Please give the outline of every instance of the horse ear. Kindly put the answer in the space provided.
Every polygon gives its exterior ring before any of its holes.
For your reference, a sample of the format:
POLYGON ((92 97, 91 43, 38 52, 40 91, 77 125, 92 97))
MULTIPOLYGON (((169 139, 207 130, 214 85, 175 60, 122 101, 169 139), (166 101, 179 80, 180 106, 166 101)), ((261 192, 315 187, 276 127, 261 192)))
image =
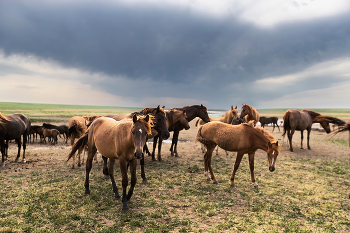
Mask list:
POLYGON ((160 110, 160 105, 158 105, 157 110, 157 114, 160 110))
POLYGON ((137 117, 135 113, 133 116, 133 122, 136 123, 137 121, 137 117))
POLYGON ((235 108, 236 110, 237 108, 237 104, 235 108))
POLYGON ((205 108, 204 107, 201 103, 201 108, 205 108))
POLYGON ((278 140, 276 143, 276 146, 278 146, 278 140))
POLYGON ((231 110, 233 110, 233 105, 231 105, 231 110))
POLYGON ((143 119, 147 122, 149 121, 149 115, 148 115, 143 119))

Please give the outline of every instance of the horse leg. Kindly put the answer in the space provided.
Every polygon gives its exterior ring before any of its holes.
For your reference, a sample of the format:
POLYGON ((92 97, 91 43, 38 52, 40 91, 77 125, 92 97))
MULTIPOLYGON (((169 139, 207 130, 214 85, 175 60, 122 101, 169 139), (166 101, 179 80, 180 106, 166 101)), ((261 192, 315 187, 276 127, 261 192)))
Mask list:
MULTIPOLYGON (((75 157, 77 156, 73 155, 72 158, 72 164, 71 168, 74 169, 75 167, 75 157)), ((73 135, 71 137, 71 146, 73 147, 75 139, 73 135)))
POLYGON ((307 129, 307 145, 309 150, 311 150, 311 148, 309 144, 310 133, 311 131, 311 126, 310 129, 307 129))
POLYGON ((2 156, 2 160, 1 167, 4 167, 5 166, 4 161, 5 163, 5 143, 3 138, 0 138, 0 147, 2 156))
POLYGON ((251 153, 248 154, 249 158, 249 164, 251 176, 251 180, 253 184, 254 182, 254 187, 257 188, 258 188, 258 184, 256 182, 254 172, 254 160, 255 152, 251 153))
POLYGON ((304 149, 303 146, 303 130, 301 130, 301 148, 299 149, 304 149))
POLYGON ((21 142, 21 138, 14 140, 17 142, 18 148, 18 152, 17 156, 15 160, 15 162, 18 162, 18 160, 20 156, 21 142))
POLYGON ((201 147, 202 153, 205 153, 205 148, 203 144, 201 144, 201 147))
POLYGON ((27 141, 27 136, 23 136, 23 152, 22 159, 22 163, 26 163, 25 156, 26 147, 27 141))
POLYGON ((4 147, 5 153, 5 160, 8 161, 8 154, 9 140, 6 140, 5 145, 5 149, 4 147))
POLYGON ((177 146, 178 142, 179 131, 176 131, 176 135, 174 131, 174 134, 173 141, 175 137, 174 146, 174 150, 173 154, 175 157, 179 157, 178 153, 177 152, 177 146))
POLYGON ((243 152, 237 152, 237 155, 236 160, 234 166, 234 167, 230 180, 230 186, 234 188, 235 188, 234 180, 236 172, 239 167, 241 161, 244 154, 243 152))
MULTIPOLYGON (((85 157, 86 147, 84 146, 82 158, 82 163, 80 164, 84 164, 85 157)), ((80 159, 80 156, 79 157, 80 159)), ((78 166, 79 166, 79 165, 78 164, 78 166)))
MULTIPOLYGON (((85 151, 85 147, 81 148, 79 148, 77 153, 78 161, 78 167, 81 167, 81 154, 83 151, 84 149, 85 151)), ((83 159, 84 161, 84 158, 83 159)))
POLYGON ((159 137, 158 152, 158 161, 159 161, 163 160, 161 158, 161 153, 162 141, 161 137, 159 137))
POLYGON ((152 160, 155 161, 156 161, 155 154, 156 147, 158 139, 158 135, 154 137, 153 147, 152 156, 152 160))
POLYGON ((218 148, 220 147, 216 146, 216 155, 218 155, 218 148))
POLYGON ((144 158, 143 156, 140 160, 141 174, 141 176, 143 180, 143 184, 147 184, 149 183, 145 175, 145 171, 144 167, 145 161, 144 163, 144 158))
POLYGON ((91 148, 89 146, 89 151, 86 163, 86 176, 84 185, 85 189, 85 194, 90 194, 89 183, 89 174, 91 170, 92 166, 92 164, 93 156, 96 151, 96 149, 95 147, 91 148), (94 151, 95 149, 95 152, 94 151))
MULTIPOLYGON (((214 184, 218 184, 217 180, 215 178, 214 174, 212 170, 211 164, 211 160, 213 151, 215 149, 215 145, 214 147, 207 147, 206 158, 207 156, 206 160, 207 166, 207 171, 209 170, 210 176, 213 183, 214 184)), ((205 173, 207 173, 207 178, 209 178, 208 176, 208 172, 205 173)))
POLYGON ((276 124, 277 128, 278 127, 280 133, 280 129, 277 123, 276 124))
POLYGON ((129 162, 130 166, 131 182, 127 197, 127 200, 131 200, 130 199, 133 194, 134 188, 136 184, 137 180, 136 174, 137 160, 135 159, 129 162))
POLYGON ((126 189, 128 184, 127 169, 127 161, 126 163, 125 158, 121 158, 119 159, 121 174, 122 172, 122 186, 123 192, 122 201, 123 205, 122 210, 125 211, 129 209, 127 204, 127 200, 126 189))
POLYGON ((294 129, 290 130, 288 130, 287 133, 289 141, 290 147, 290 151, 293 152, 292 142, 292 138, 294 133, 294 129))
POLYGON ((114 177, 114 167, 115 159, 111 159, 110 157, 108 169, 109 176, 110 176, 113 189, 114 195, 115 193, 115 198, 119 199, 120 197, 120 195, 118 191, 114 177))
POLYGON ((106 178, 108 178, 109 172, 107 166, 107 164, 108 158, 103 156, 102 154, 103 163, 104 161, 103 166, 103 174, 104 174, 106 178))

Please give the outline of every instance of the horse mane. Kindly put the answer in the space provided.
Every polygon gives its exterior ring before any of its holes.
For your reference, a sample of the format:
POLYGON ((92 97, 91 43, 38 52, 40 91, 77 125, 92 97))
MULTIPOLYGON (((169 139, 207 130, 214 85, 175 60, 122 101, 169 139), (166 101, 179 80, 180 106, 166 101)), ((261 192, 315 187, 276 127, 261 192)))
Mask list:
POLYGON ((149 115, 148 114, 149 118, 148 122, 144 119, 148 116, 138 116, 137 121, 139 121, 144 124, 146 125, 147 129, 147 133, 150 134, 151 134, 151 128, 153 124, 153 116, 149 115))
POLYGON ((307 110, 303 109, 302 111, 304 111, 308 112, 309 115, 313 118, 314 118, 321 115, 321 114, 315 112, 311 110, 307 110))
POLYGON ((247 104, 243 104, 242 107, 242 108, 246 107, 250 109, 251 111, 252 109, 252 107, 251 106, 247 104))
POLYGON ((1 124, 5 124, 9 122, 10 122, 10 120, 7 116, 2 114, 1 112, 0 114, 0 122, 1 124))
POLYGON ((102 117, 97 115, 95 116, 83 116, 83 118, 91 122, 100 117, 102 117))

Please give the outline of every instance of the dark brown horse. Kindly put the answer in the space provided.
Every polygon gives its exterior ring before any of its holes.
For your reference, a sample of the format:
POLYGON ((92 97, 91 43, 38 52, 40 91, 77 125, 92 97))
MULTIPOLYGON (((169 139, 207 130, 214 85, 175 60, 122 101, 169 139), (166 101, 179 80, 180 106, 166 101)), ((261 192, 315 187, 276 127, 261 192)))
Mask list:
POLYGON ((282 146, 286 132, 288 137, 290 147, 290 151, 293 152, 292 139, 295 130, 301 131, 301 149, 303 149, 303 131, 307 129, 307 145, 308 149, 311 149, 309 142, 310 135, 311 129, 313 123, 319 123, 324 128, 327 133, 330 133, 330 128, 329 123, 333 123, 332 122, 331 118, 322 115, 313 111, 309 110, 305 110, 299 111, 294 109, 290 109, 285 112, 283 118, 283 122, 284 132, 282 135, 282 146))
MULTIPOLYGON (((166 115, 166 121, 169 132, 174 131, 180 131, 183 129, 187 130, 191 128, 190 127, 187 120, 186 113, 185 111, 181 111, 174 109, 172 109, 168 111, 165 111, 166 115)), ((161 161, 161 148, 163 139, 157 135, 155 136, 154 137, 153 149, 152 156, 152 160, 156 161, 155 154, 155 150, 157 145, 157 141, 159 137, 158 152, 158 160, 161 161)))
POLYGON ((273 126, 273 128, 272 133, 274 130, 276 125, 278 128, 280 132, 280 130, 278 124, 278 118, 276 117, 267 117, 261 116, 259 120, 259 123, 260 121, 262 127, 264 128, 265 125, 272 124, 273 126))
MULTIPOLYGON (((88 127, 93 121, 102 116, 73 116, 69 121, 68 129, 68 133, 67 137, 69 137, 71 142, 71 146, 73 147, 75 139, 79 139, 80 137, 84 135, 88 128, 88 127)), ((80 168, 81 164, 81 154, 83 150, 83 148, 77 151, 79 152, 77 153, 78 159, 78 165, 80 168)), ((73 170, 75 166, 75 156, 73 156, 72 166, 73 170)))
POLYGON ((17 142, 18 146, 18 153, 15 162, 17 162, 20 156, 21 142, 21 137, 23 134, 23 156, 22 163, 25 163, 25 153, 27 140, 30 130, 31 123, 30 119, 26 116, 20 113, 8 115, 4 115, 0 113, 0 144, 2 156, 2 162, 1 167, 4 167, 5 157, 7 158, 8 141, 13 139, 17 142), (5 142, 6 139, 6 144, 5 142))
MULTIPOLYGON (((188 122, 192 121, 194 118, 198 117, 202 119, 205 123, 210 122, 210 119, 207 112, 207 108, 201 104, 202 105, 198 105, 186 106, 182 108, 174 108, 174 110, 185 111, 187 119, 188 122)), ((178 138, 180 130, 174 130, 171 147, 170 146, 171 156, 179 157, 178 153, 177 152, 177 148, 178 138)))
MULTIPOLYGON (((149 115, 152 119, 151 130, 151 134, 148 134, 148 139, 152 138, 153 136, 157 135, 163 139, 165 140, 165 139, 169 138, 170 134, 166 123, 166 116, 163 108, 159 108, 161 107, 159 106, 155 108, 149 107, 145 108, 139 112, 135 112, 129 115, 123 116, 122 116, 115 114, 110 114, 106 115, 106 117, 110 117, 116 120, 129 119, 135 115, 140 116, 144 116, 149 115)), ((144 164, 144 157, 140 159, 141 175, 144 184, 145 184, 149 183, 145 175, 144 164)), ((102 157, 104 161, 103 172, 106 176, 108 174, 107 167, 107 158, 106 158, 102 156, 102 157)), ((150 155, 146 144, 145 143, 144 150, 145 151, 150 155)))
POLYGON ((234 182, 235 175, 244 154, 249 154, 249 163, 251 175, 251 180, 256 188, 258 185, 255 180, 254 171, 254 160, 255 152, 259 149, 263 150, 267 152, 270 172, 275 171, 275 164, 279 151, 279 147, 278 143, 272 135, 266 130, 260 127, 255 127, 252 120, 248 124, 244 123, 239 125, 232 125, 219 122, 210 122, 200 127, 197 133, 196 140, 205 145, 207 151, 204 156, 205 176, 206 174, 208 180, 212 180, 214 184, 218 183, 212 170, 211 164, 212 154, 215 147, 217 145, 221 148, 228 151, 237 151, 237 156, 232 174, 230 183, 231 187, 235 187, 234 182), (211 173, 209 178, 208 170, 211 173))
POLYGON ((102 117, 95 120, 91 125, 85 135, 78 140, 74 145, 68 157, 68 161, 75 153, 78 149, 88 146, 88 155, 86 163, 85 194, 90 194, 89 183, 89 174, 91 170, 93 157, 98 150, 104 157, 109 158, 109 162, 108 173, 111 179, 114 193, 116 198, 120 198, 119 192, 114 179, 114 164, 116 159, 119 159, 119 162, 122 175, 122 182, 123 194, 122 198, 123 208, 122 206, 123 211, 128 209, 127 201, 131 198, 137 180, 136 173, 137 159, 144 157, 143 148, 147 139, 147 134, 151 132, 150 120, 148 115, 145 117, 137 117, 135 113, 132 121, 127 119, 118 121, 108 117, 102 117), (128 193, 126 195, 126 189, 128 185, 127 164, 130 165, 131 181, 128 193))
POLYGON ((240 114, 240 118, 244 119, 244 122, 247 123, 252 120, 254 121, 254 124, 255 126, 258 121, 259 123, 259 114, 257 110, 257 109, 254 108, 247 104, 242 104, 241 112, 240 114))

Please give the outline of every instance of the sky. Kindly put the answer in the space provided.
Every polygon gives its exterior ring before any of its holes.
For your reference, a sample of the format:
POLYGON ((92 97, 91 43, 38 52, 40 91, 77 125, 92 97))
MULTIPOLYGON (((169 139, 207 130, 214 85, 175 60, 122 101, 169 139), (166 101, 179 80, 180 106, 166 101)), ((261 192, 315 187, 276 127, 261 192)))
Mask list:
POLYGON ((11 102, 94 105, 129 107, 152 107, 160 105, 169 108, 198 104, 202 104, 211 109, 230 109, 231 105, 240 107, 245 103, 257 108, 350 108, 350 0, 228 0, 217 1, 201 0, 63 0, 59 1, 41 0, 1 0, 0 5, 0 102, 11 102))

